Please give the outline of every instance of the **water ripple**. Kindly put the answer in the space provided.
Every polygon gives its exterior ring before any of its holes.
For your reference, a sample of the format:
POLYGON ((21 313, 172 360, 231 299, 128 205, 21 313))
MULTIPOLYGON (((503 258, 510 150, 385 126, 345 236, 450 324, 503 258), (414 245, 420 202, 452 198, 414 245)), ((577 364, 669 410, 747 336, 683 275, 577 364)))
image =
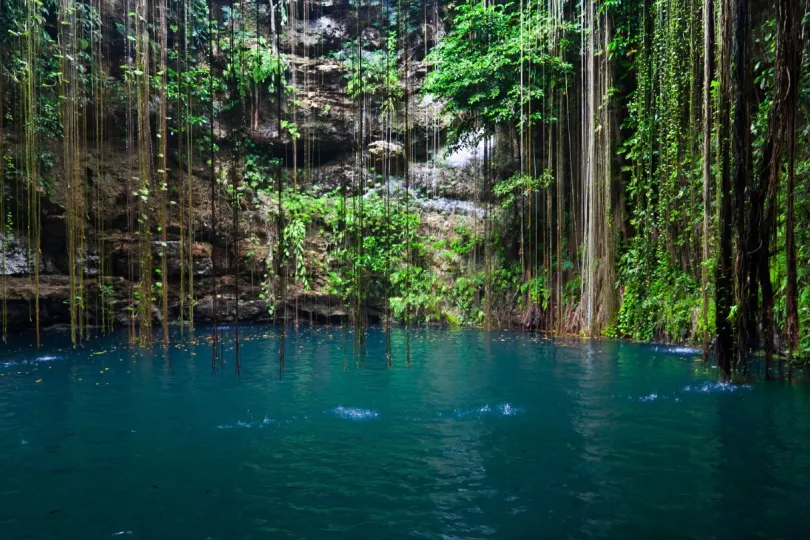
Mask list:
POLYGON ((275 422, 274 420, 269 418, 270 417, 265 416, 263 420, 258 422, 251 422, 237 421, 236 424, 226 424, 216 425, 217 429, 249 428, 263 428, 269 426, 275 422))
POLYGON ((490 406, 489 403, 478 408, 466 410, 464 409, 455 409, 452 413, 452 415, 458 418, 462 418, 472 416, 483 416, 487 415, 504 416, 513 416, 524 411, 522 408, 515 407, 509 403, 499 404, 500 405, 490 406))
POLYGON ((741 390, 751 390, 753 387, 747 384, 739 385, 733 384, 729 382, 707 382, 697 385, 688 385, 683 388, 683 392, 713 393, 720 392, 735 392, 741 390))
POLYGON ((16 366, 31 365, 36 365, 36 364, 52 362, 54 361, 64 359, 60 356, 49 355, 45 355, 37 358, 24 359, 18 360, 12 360, 8 361, 0 362, 0 368, 11 368, 16 366))
POLYGON ((344 419, 357 420, 364 420, 378 417, 380 413, 369 409, 363 409, 339 406, 332 410, 332 413, 344 419))
MULTIPOLYGON (((676 402, 680 402, 680 398, 676 395, 685 393, 700 394, 727 393, 733 393, 743 391, 749 391, 754 388, 748 384, 735 384, 728 382, 704 382, 704 383, 692 385, 687 385, 674 395, 664 395, 657 393, 653 393, 637 398, 638 402, 650 402, 658 400, 672 400, 676 402)), ((630 397, 631 401, 636 398, 630 397)))
MULTIPOLYGON (((274 329, 243 327, 242 376, 227 368, 211 377, 208 333, 177 335, 164 354, 132 348, 99 357, 91 349, 24 350, 1 357, 15 365, 0 372, 0 478, 0 528, 3 538, 195 538, 401 538, 518 538, 535 536, 641 538, 659 535, 700 538, 793 537, 809 523, 804 503, 810 495, 810 453, 803 451, 810 436, 810 386, 775 383, 728 384, 673 351, 651 354, 650 347, 622 342, 537 342, 531 335, 505 332, 446 331, 390 332, 393 365, 385 368, 386 336, 378 329, 368 329, 366 365, 351 362, 351 330, 321 327, 286 334, 285 367, 279 368, 274 329), (42 373, 9 378, 9 372, 38 370, 42 373), (137 532, 119 528, 141 522, 150 518, 137 532)), ((102 339, 99 353, 127 343, 127 333, 102 339)))

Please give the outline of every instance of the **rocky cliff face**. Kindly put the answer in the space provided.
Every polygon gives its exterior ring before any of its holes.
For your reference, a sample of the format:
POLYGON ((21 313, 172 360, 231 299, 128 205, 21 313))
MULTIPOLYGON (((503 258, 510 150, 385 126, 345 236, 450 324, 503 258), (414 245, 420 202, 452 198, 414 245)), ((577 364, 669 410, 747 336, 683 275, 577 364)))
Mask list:
MULTIPOLYGON (((310 149, 306 173, 298 175, 298 190, 323 192, 353 183, 357 169, 357 156, 362 153, 371 191, 404 193, 403 179, 393 175, 386 186, 375 175, 386 153, 401 161, 405 152, 400 145, 383 140, 383 116, 368 112, 363 122, 365 148, 358 150, 359 105, 347 95, 347 66, 336 58, 358 22, 347 2, 311 2, 315 8, 305 24, 299 20, 295 33, 287 32, 282 47, 296 80, 296 122, 310 149)), ((215 309, 221 322, 235 320, 237 279, 233 274, 234 261, 239 258, 239 318, 246 321, 270 320, 262 286, 276 236, 273 202, 260 195, 251 196, 241 207, 239 243, 233 236, 229 201, 223 192, 215 196, 217 222, 211 220, 210 168, 200 157, 193 170, 193 272, 196 322, 210 322, 215 309)), ((84 265, 85 307, 88 325, 99 324, 103 308, 109 311, 118 325, 129 325, 133 310, 133 291, 139 279, 137 262, 139 241, 132 212, 131 156, 122 139, 113 139, 101 149, 90 147, 83 159, 89 185, 103 184, 103 205, 89 205, 85 227, 87 255, 84 265), (99 280, 99 258, 105 258, 106 276, 99 280)), ((477 161, 481 156, 470 150, 445 156, 440 147, 441 122, 437 105, 417 92, 426 68, 415 58, 407 81, 413 158, 411 165, 409 201, 421 217, 421 235, 450 243, 461 225, 472 231, 482 227, 483 208, 477 204, 477 161)), ((58 159, 51 172, 53 184, 42 211, 42 239, 38 287, 30 263, 33 246, 26 245, 26 229, 19 225, 1 237, 4 257, 0 264, 0 296, 6 299, 8 325, 12 332, 33 328, 34 304, 38 295, 42 326, 69 323, 69 274, 66 244, 65 183, 58 159)), ((308 228, 304 250, 310 271, 308 291, 291 283, 278 308, 285 317, 337 322, 349 316, 340 299, 328 290, 329 246, 317 224, 308 228)), ((257 125, 250 126, 250 137, 262 151, 281 156, 291 176, 290 134, 278 131, 280 123, 272 96, 261 96, 257 125)), ((175 321, 180 310, 180 221, 174 207, 170 211, 167 244, 153 241, 153 254, 167 257, 168 275, 163 279, 170 291, 169 316, 175 321)), ((221 172, 231 170, 226 149, 235 126, 220 118, 214 128, 222 150, 217 162, 221 172)), ((435 250, 425 255, 437 275, 450 272, 447 254, 435 250)), ((364 47, 373 50, 385 47, 385 39, 376 28, 362 29, 364 47)), ((384 306, 372 303, 367 308, 372 319, 381 315, 384 306)), ((179 163, 174 155, 168 183, 176 182, 179 163)), ((287 99, 282 109, 282 118, 292 117, 291 100, 287 99)), ((298 147, 299 169, 307 158, 301 142, 298 147)), ((412 46, 424 48, 423 38, 413 35, 412 46)), ((54 155, 59 156, 59 141, 51 141, 54 155)), ((393 129, 402 131, 402 119, 397 119, 393 129)), ((161 315, 156 306, 152 309, 157 323, 161 315)))

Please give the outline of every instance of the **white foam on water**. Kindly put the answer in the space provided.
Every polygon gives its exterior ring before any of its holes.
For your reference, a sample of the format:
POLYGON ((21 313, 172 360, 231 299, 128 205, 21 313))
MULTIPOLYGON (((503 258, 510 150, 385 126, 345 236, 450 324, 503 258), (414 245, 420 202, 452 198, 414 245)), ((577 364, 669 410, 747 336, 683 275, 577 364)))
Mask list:
POLYGON ((31 359, 13 360, 2 362, 0 362, 0 368, 6 368, 18 366, 23 365, 32 365, 40 363, 52 362, 63 358, 59 356, 47 355, 40 357, 31 359))
POLYGON ((477 409, 471 410, 467 410, 455 409, 452 414, 456 417, 461 418, 474 414, 479 416, 487 413, 491 411, 489 405, 485 405, 477 409))
MULTIPOLYGON (((223 424, 215 426, 218 429, 224 429, 245 428, 243 429, 255 428, 259 429, 269 427, 279 422, 267 416, 265 416, 261 421, 247 422, 239 420, 234 424, 223 424)), ((290 423, 291 419, 290 420, 282 421, 282 423, 290 423)), ((293 420, 298 419, 294 415, 293 420)), ((303 418, 306 420, 308 419, 305 415, 303 418)))
POLYGON ((666 351, 675 354, 702 354, 702 351, 698 349, 686 347, 674 347, 666 351))
POLYGON ((378 417, 380 413, 369 409, 363 409, 339 406, 331 411, 342 418, 354 420, 364 420, 378 417))
POLYGON ((114 536, 132 535, 134 531, 130 530, 123 530, 114 533, 110 536, 116 537, 114 536))
POLYGON ((498 408, 500 412, 503 416, 511 416, 517 414, 519 411, 519 409, 513 407, 508 403, 501 405, 498 408))
MULTIPOLYGON (((626 399, 633 401, 646 402, 660 400, 672 400, 680 404, 681 398, 677 395, 688 394, 706 394, 729 393, 741 392, 755 389, 749 384, 733 384, 729 382, 706 382, 697 384, 689 384, 685 386, 671 395, 662 395, 654 393, 638 398, 630 396, 626 399)), ((623 396, 613 396, 617 398, 623 396)))
POLYGON ((218 429, 222 429, 245 428, 249 428, 254 427, 254 424, 250 422, 238 421, 235 425, 228 424, 218 425, 216 426, 218 429))
POLYGON ((681 346, 655 346, 652 351, 658 352, 674 354, 683 355, 702 354, 702 350, 689 347, 681 346))
POLYGON ((486 404, 478 408, 469 410, 455 409, 452 414, 458 418, 462 418, 473 415, 476 416, 494 415, 499 416, 513 416, 523 411, 524 410, 507 403, 492 406, 486 404))
POLYGON ((24 439, 23 438, 20 442, 21 445, 27 445, 28 443, 28 441, 24 439))
POLYGON ((682 392, 706 393, 727 392, 731 393, 743 390, 750 390, 754 388, 750 385, 745 384, 741 385, 736 385, 729 382, 706 382, 706 383, 694 385, 688 385, 683 388, 682 392))
MULTIPOLYGON (((684 393, 702 394, 719 393, 732 393, 754 389, 751 385, 745 384, 740 385, 727 382, 705 382, 699 384, 687 385, 674 395, 660 395, 656 393, 652 393, 638 398, 638 402, 647 402, 659 400, 672 400, 676 402, 680 402, 680 398, 675 396, 684 393)), ((629 397, 630 400, 636 400, 632 397, 629 397)))

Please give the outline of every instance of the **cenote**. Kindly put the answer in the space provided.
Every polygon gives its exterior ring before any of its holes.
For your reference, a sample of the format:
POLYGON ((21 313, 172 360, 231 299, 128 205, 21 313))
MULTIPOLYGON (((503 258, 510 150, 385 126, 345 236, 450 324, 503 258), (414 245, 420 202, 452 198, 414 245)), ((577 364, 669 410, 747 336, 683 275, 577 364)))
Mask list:
MULTIPOLYGON (((125 334, 97 339, 76 350, 52 336, 50 348, 37 350, 20 344, 0 362, 0 528, 3 538, 178 538, 203 539, 280 538, 399 538, 788 537, 810 525, 810 453, 810 389, 799 383, 724 384, 688 350, 608 341, 553 341, 529 333, 421 330, 410 334, 411 363, 407 363, 405 331, 392 331, 393 364, 387 366, 384 333, 370 329, 364 358, 355 355, 350 331, 335 327, 306 328, 286 334, 284 367, 279 365, 279 335, 270 327, 241 328, 242 375, 234 374, 232 349, 224 348, 225 365, 213 372, 207 331, 174 335, 171 347, 129 348, 125 334)), ((225 343, 233 343, 233 330, 224 330, 225 343)))

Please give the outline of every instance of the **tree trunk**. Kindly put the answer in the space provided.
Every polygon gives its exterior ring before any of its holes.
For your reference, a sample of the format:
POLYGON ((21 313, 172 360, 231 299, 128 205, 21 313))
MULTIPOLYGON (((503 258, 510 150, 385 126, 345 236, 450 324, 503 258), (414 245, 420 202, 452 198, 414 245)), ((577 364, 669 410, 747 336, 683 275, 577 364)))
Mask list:
POLYGON ((750 133, 750 97, 752 92, 749 38, 750 30, 750 11, 749 0, 734 0, 734 33, 732 59, 732 92, 734 101, 733 138, 734 173, 732 210, 733 216, 735 254, 734 259, 735 296, 738 310, 736 320, 737 343, 736 350, 736 366, 745 369, 748 355, 754 342, 754 328, 752 324, 753 310, 749 293, 749 258, 747 254, 746 213, 746 190, 750 184, 752 155, 750 133))
POLYGON ((721 57, 720 96, 718 120, 721 168, 719 190, 717 194, 719 207, 718 220, 718 241, 719 253, 715 273, 715 295, 716 313, 715 322, 717 338, 716 345, 716 357, 718 365, 724 376, 730 375, 730 371, 734 342, 731 325, 729 319, 733 293, 731 276, 732 268, 731 225, 731 192, 729 135, 730 127, 730 93, 731 89, 730 56, 732 28, 731 13, 731 0, 721 0, 720 22, 721 26, 721 57))
POLYGON ((770 244, 776 233, 777 192, 781 171, 781 160, 786 128, 790 120, 787 116, 791 90, 790 53, 796 36, 792 35, 794 24, 792 20, 795 15, 796 0, 780 0, 778 4, 777 21, 777 46, 776 55, 774 100, 770 114, 768 130, 762 152, 762 159, 759 175, 759 186, 765 195, 762 223, 751 222, 751 231, 758 230, 761 235, 762 252, 759 262, 759 280, 762 289, 763 311, 763 333, 767 379, 773 355, 774 328, 773 315, 773 292, 770 280, 770 244))
POLYGON ((786 62, 787 78, 791 83, 785 96, 786 112, 786 127, 787 191, 785 244, 787 267, 786 302, 787 319, 786 332, 787 343, 790 353, 799 347, 799 335, 797 269, 795 237, 795 119, 797 106, 804 33, 800 31, 801 25, 801 16, 799 12, 797 0, 780 0, 778 18, 780 25, 784 24, 784 42, 786 62))
POLYGON ((703 144, 702 148, 703 158, 703 263, 701 272, 703 295, 703 360, 708 361, 709 340, 708 333, 709 290, 707 264, 710 257, 710 195, 712 140, 711 84, 714 71, 714 9, 712 0, 704 0, 703 8, 704 12, 704 59, 703 96, 703 144))

